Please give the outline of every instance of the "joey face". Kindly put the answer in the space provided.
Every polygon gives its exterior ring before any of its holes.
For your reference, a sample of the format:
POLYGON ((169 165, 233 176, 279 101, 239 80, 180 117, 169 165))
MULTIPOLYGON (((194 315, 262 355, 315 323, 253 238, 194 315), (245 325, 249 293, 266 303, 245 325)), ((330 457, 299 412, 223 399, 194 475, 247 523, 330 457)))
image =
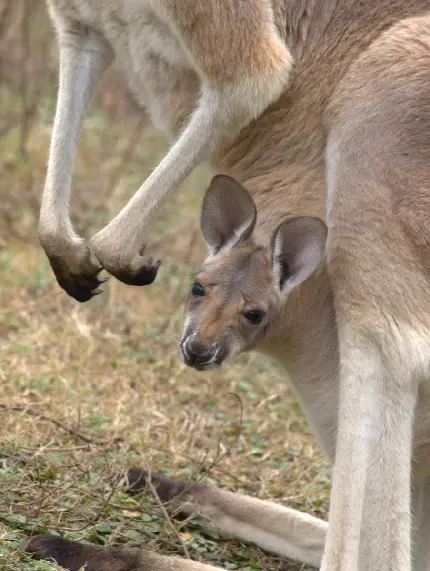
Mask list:
POLYGON ((180 343, 181 356, 186 364, 200 370, 205 370, 222 365, 239 353, 253 348, 264 339, 278 318, 281 306, 289 292, 312 273, 321 260, 325 246, 326 228, 323 222, 316 218, 304 217, 292 218, 282 223, 274 232, 269 249, 256 244, 252 237, 257 215, 255 206, 251 197, 241 185, 229 177, 219 175, 213 179, 204 199, 201 222, 202 232, 209 249, 209 255, 202 266, 192 285, 185 313, 183 336, 180 343))
POLYGON ((251 349, 266 336, 271 323, 278 313, 280 301, 280 292, 276 286, 274 276, 271 270, 267 251, 250 243, 233 248, 230 252, 210 258, 204 263, 191 288, 186 311, 184 333, 180 346, 183 359, 185 363, 198 369, 206 369, 220 365, 240 352, 251 349))

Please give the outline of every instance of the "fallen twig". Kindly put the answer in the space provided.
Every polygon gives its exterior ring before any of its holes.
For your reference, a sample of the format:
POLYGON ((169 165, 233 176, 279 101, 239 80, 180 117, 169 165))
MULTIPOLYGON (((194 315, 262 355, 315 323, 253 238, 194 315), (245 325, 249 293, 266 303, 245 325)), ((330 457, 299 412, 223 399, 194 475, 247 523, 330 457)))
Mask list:
MULTIPOLYGON (((56 426, 60 428, 66 432, 80 439, 88 444, 93 444, 94 440, 71 428, 66 425, 60 421, 54 418, 49 416, 42 412, 35 409, 19 405, 8 405, 0 403, 0 409, 10 412, 22 412, 29 415, 33 416, 42 420, 50 422, 56 426)), ((102 443, 101 441, 97 441, 98 444, 102 443)))
POLYGON ((157 492, 155 487, 152 482, 150 465, 146 466, 147 476, 147 482, 153 496, 160 508, 169 526, 174 534, 177 538, 180 544, 185 556, 189 559, 191 559, 189 552, 187 547, 183 541, 178 531, 175 527, 171 520, 169 515, 163 503, 160 499, 157 492))

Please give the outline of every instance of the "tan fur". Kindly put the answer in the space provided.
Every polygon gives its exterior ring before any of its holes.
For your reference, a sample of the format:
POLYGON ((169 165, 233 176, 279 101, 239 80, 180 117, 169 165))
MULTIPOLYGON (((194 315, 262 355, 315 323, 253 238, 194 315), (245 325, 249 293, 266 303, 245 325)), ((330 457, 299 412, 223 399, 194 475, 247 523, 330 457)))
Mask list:
MULTIPOLYGON (((206 259, 198 278, 213 292, 198 305, 191 301, 185 318, 185 334, 197 336, 200 346, 227 347, 226 359, 252 347, 270 355, 284 365, 319 444, 334 468, 329 524, 272 504, 213 489, 190 492, 188 502, 222 529, 276 552, 316 565, 324 571, 430 571, 429 512, 430 500, 429 470, 430 340, 430 174, 430 2, 426 0, 327 0, 189 2, 190 12, 172 13, 177 3, 159 0, 157 6, 143 0, 132 23, 124 9, 128 2, 93 0, 55 0, 53 11, 61 22, 80 21, 97 36, 90 48, 103 51, 101 36, 107 38, 129 69, 140 69, 129 77, 133 88, 147 106, 155 124, 176 136, 193 107, 200 86, 216 84, 217 102, 229 101, 224 117, 209 115, 215 145, 201 138, 215 172, 226 172, 237 179, 250 191, 258 210, 257 224, 250 240, 206 259), (286 296, 281 293, 269 265, 268 243, 283 218, 303 215, 325 219, 329 228, 326 257, 313 274, 286 296), (245 301, 249 308, 263 307, 268 315, 262 329, 249 327, 244 320, 245 301), (249 54, 257 53, 261 42, 261 58, 224 49, 228 45, 249 46, 249 54), (245 118, 234 103, 239 93, 247 94, 245 118), (226 13, 244 15, 245 27, 227 22, 226 13), (145 52, 145 24, 153 27, 151 51, 145 52), (198 30, 187 45, 190 24, 199 13, 198 30), (274 92, 267 83, 275 78, 279 81, 274 92), (210 10, 225 10, 218 20, 210 10), (224 16, 226 25, 213 31, 224 16), (281 51, 280 37, 290 50, 281 51)), ((102 264, 116 274, 119 266, 135 267, 134 252, 142 238, 141 229, 160 198, 158 182, 168 183, 169 190, 186 175, 187 168, 169 173, 161 164, 121 214, 93 240, 91 248, 102 264), (103 259, 110 252, 117 261, 103 259), (158 199, 144 201, 152 192, 158 199), (124 255, 126 241, 132 246, 124 255)), ((51 236, 43 246, 72 251, 77 239, 71 234, 64 211, 61 225, 52 204, 57 200, 63 209, 67 186, 52 162, 41 232, 51 236), (55 195, 53 180, 62 182, 61 194, 55 195)), ((123 569, 162 571, 167 559, 141 554, 123 569)), ((89 570, 103 570, 103 553, 99 550, 89 553, 89 570)), ((185 147, 172 146, 169 165, 178 165, 185 147)), ((190 562, 175 559, 170 568, 180 571, 190 569, 190 562)), ((204 156, 194 148, 190 168, 204 156)), ((116 552, 116 562, 127 561, 124 552, 116 552)), ((54 136, 53 155, 60 151, 54 136)))

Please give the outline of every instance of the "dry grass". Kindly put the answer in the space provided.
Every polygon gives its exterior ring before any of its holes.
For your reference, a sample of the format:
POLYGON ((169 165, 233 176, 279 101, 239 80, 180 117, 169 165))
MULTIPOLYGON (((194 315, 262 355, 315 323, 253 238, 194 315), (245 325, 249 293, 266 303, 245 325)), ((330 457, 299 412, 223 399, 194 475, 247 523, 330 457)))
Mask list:
MULTIPOLYGON (((181 365, 175 344, 181 329, 183 304, 192 274, 205 254, 198 229, 199 207, 209 175, 200 168, 152 224, 148 250, 164 259, 157 283, 147 288, 131 288, 111 280, 104 288, 104 294, 82 306, 71 300, 57 285, 35 233, 40 193, 44 178, 56 90, 56 49, 42 3, 34 2, 29 29, 24 28, 29 2, 0 2, 0 24, 5 30, 1 47, 0 128, 0 165, 2 176, 0 203, 0 568, 6 570, 54 569, 52 565, 28 561, 14 552, 15 543, 36 531, 48 531, 101 544, 134 540, 151 549, 182 553, 185 546, 192 557, 235 569, 302 569, 249 545, 208 535, 196 520, 188 523, 173 520, 175 531, 150 494, 130 499, 116 483, 116 475, 130 465, 145 465, 176 478, 202 478, 230 489, 272 499, 324 516, 327 508, 329 475, 281 370, 257 355, 240 356, 230 368, 212 373, 197 373, 181 365), (3 8, 12 6, 2 21, 3 8), (27 33, 28 46, 21 39, 27 33)), ((114 74, 105 83, 86 121, 74 177, 73 217, 78 229, 88 237, 116 212, 165 153, 166 143, 149 129, 143 115, 137 113, 120 86, 121 76, 114 74)))

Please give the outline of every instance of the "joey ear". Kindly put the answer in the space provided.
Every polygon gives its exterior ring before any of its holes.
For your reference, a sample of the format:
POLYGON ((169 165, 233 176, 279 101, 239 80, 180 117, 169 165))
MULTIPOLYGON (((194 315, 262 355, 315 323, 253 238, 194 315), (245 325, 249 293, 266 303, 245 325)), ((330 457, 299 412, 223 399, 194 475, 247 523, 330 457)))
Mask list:
POLYGON ((203 201, 201 217, 201 229, 212 256, 223 249, 228 249, 246 240, 251 235, 255 225, 257 214, 254 202, 247 190, 239 183, 231 177, 224 175, 217 175, 212 180, 203 201))
POLYGON ((271 255, 271 264, 277 278, 280 289, 285 292, 289 292, 311 275, 322 259, 324 253, 327 234, 327 227, 323 221, 318 218, 302 216, 290 219, 280 224, 273 235, 270 251, 271 255))

